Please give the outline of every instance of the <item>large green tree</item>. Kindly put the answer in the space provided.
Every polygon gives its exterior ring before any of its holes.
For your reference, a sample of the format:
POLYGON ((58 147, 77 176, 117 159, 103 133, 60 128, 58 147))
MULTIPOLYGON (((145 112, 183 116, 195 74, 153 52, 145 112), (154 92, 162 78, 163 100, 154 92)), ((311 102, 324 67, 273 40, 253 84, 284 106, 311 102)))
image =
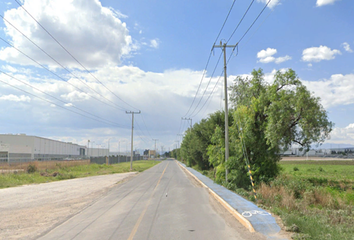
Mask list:
MULTIPOLYGON (((249 164, 253 172, 253 176, 256 182, 262 181, 266 182, 274 178, 280 172, 277 163, 280 159, 280 153, 288 148, 292 145, 297 145, 306 150, 308 150, 313 143, 322 143, 329 135, 333 126, 332 122, 328 121, 327 113, 320 103, 320 99, 312 95, 306 88, 298 78, 295 72, 291 69, 284 72, 279 71, 275 74, 273 83, 265 81, 263 71, 261 69, 253 71, 251 77, 237 77, 231 87, 230 101, 233 107, 233 123, 230 129, 230 158, 226 165, 230 172, 228 179, 230 184, 239 187, 247 187, 250 183, 248 176, 247 165, 249 164)), ((217 164, 215 159, 219 159, 220 164, 224 164, 221 155, 223 153, 218 150, 217 146, 221 144, 220 140, 221 136, 220 131, 216 130, 213 137, 214 151, 213 146, 209 147, 210 160, 217 164), (219 158, 214 154, 220 154, 219 158)), ((219 177, 223 177, 220 173, 219 177)))
MULTIPOLYGON (((207 153, 207 149, 211 142, 212 135, 213 135, 217 126, 221 127, 224 132, 224 113, 219 111, 212 114, 207 118, 202 120, 198 123, 194 124, 192 128, 187 130, 183 139, 181 146, 181 156, 188 166, 197 165, 199 169, 204 170, 211 169, 209 168, 214 166, 212 164, 209 160, 209 157, 207 153)), ((232 123, 232 118, 231 114, 228 121, 232 123)))

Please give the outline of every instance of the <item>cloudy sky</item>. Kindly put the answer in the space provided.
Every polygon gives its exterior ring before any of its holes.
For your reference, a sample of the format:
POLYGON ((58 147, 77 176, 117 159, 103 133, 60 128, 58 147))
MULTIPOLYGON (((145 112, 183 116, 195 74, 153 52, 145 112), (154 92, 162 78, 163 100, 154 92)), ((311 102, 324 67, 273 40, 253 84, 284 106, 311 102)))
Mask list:
POLYGON ((186 1, 155 0, 151 1, 75 0, 9 0, 0 2, 1 21, 0 38, 0 106, 2 110, 0 117, 0 133, 23 133, 86 145, 89 139, 94 145, 107 148, 109 141, 111 150, 117 151, 120 143, 121 152, 130 147, 131 115, 125 111, 142 112, 135 115, 134 149, 154 148, 156 138, 158 149, 173 150, 181 139, 179 135, 188 128, 189 122, 180 118, 191 118, 194 124, 214 111, 222 109, 223 102, 222 83, 222 70, 221 48, 211 51, 213 44, 227 41, 230 46, 239 43, 236 49, 227 48, 229 86, 237 75, 249 74, 254 68, 262 68, 270 80, 277 69, 293 68, 302 81, 315 96, 321 97, 323 105, 329 113, 329 119, 335 123, 335 128, 328 143, 354 144, 354 40, 353 21, 354 2, 349 0, 271 0, 266 8, 267 0, 234 0, 186 1))

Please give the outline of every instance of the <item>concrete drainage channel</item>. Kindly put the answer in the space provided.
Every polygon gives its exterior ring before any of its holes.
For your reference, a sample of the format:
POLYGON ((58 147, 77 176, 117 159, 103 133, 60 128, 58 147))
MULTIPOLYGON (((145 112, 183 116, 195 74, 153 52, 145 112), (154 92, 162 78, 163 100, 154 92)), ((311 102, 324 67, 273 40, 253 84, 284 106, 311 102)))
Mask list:
POLYGON ((222 186, 215 183, 212 180, 191 168, 187 167, 182 162, 176 161, 179 165, 182 168, 192 177, 203 186, 208 189, 211 195, 245 227, 251 232, 258 232, 264 235, 269 239, 287 239, 278 236, 281 230, 280 226, 276 222, 275 218, 268 212, 260 208, 252 202, 249 201, 222 186))

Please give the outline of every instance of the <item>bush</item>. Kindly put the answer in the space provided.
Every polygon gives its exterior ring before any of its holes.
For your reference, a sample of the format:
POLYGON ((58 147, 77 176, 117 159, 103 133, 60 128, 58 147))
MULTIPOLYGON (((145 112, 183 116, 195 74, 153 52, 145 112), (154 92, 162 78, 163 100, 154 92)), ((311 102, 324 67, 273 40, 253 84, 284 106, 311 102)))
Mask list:
POLYGON ((294 167, 293 170, 294 171, 299 171, 299 168, 298 167, 294 167))
POLYGON ((29 164, 27 168, 27 173, 33 173, 37 171, 37 169, 36 165, 32 164, 29 164))

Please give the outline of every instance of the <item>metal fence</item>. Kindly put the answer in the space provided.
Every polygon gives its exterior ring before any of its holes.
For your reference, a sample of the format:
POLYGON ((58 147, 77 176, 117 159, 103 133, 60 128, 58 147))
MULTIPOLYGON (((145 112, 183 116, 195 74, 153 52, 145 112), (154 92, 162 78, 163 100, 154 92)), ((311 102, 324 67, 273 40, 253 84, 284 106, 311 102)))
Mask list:
MULTIPOLYGON (((105 164, 115 164, 123 162, 130 162, 130 156, 124 156, 118 155, 116 156, 98 157, 91 157, 90 159, 90 163, 105 164)), ((133 161, 142 160, 143 160, 143 156, 138 155, 134 155, 136 156, 133 156, 133 161)))

